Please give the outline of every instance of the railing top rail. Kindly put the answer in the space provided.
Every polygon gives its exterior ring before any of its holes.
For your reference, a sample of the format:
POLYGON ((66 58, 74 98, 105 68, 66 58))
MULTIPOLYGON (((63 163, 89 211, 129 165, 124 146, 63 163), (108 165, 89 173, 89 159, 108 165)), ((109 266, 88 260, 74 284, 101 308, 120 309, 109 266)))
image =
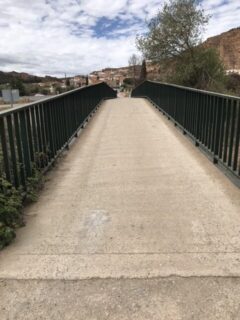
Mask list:
POLYGON ((234 183, 240 187, 240 148, 240 124, 239 120, 240 114, 240 97, 231 96, 177 85, 153 81, 145 81, 133 90, 132 96, 148 98, 160 110, 167 115, 168 119, 173 121, 175 125, 182 129, 184 134, 188 134, 193 140, 196 147, 200 147, 211 156, 214 164, 220 164, 220 168, 224 168, 226 175, 230 176, 234 183))
POLYGON ((197 92, 205 94, 208 94, 220 97, 227 98, 235 99, 240 101, 240 97, 236 96, 219 93, 215 92, 198 89, 193 88, 189 87, 182 86, 180 85, 172 84, 164 82, 156 81, 147 80, 143 82, 135 88, 134 89, 138 88, 138 87, 147 82, 152 83, 165 85, 182 89, 190 91, 197 92))
POLYGON ((6 110, 0 111, 0 117, 9 115, 10 114, 21 111, 22 110, 36 105, 51 101, 56 100, 62 97, 67 96, 72 93, 85 90, 92 87, 98 86, 104 84, 109 87, 111 87, 105 82, 99 82, 101 83, 94 84, 79 88, 68 91, 57 95, 53 95, 53 96, 29 103, 27 103, 24 105, 19 107, 17 106, 6 110))

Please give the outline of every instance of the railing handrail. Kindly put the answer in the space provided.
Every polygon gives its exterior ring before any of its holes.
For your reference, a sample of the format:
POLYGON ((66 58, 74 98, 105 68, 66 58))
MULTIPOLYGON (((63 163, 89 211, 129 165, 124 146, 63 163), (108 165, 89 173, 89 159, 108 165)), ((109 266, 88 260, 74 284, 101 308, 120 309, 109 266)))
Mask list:
POLYGON ((96 84, 91 84, 87 86, 82 87, 67 91, 63 93, 51 96, 51 97, 41 99, 37 101, 32 101, 34 102, 27 103, 22 106, 17 106, 6 110, 0 111, 0 117, 3 116, 9 115, 9 114, 20 111, 26 108, 28 108, 35 105, 56 100, 62 97, 67 96, 75 92, 81 91, 83 90, 87 90, 87 89, 92 87, 97 86, 104 84, 111 88, 107 83, 102 81, 96 84))
POLYGON ((33 176, 36 168, 41 171, 47 170, 61 153, 69 144, 79 131, 90 118, 103 100, 116 97, 116 91, 102 81, 101 83, 80 88, 73 90, 19 107, 7 110, 0 113, 0 148, 3 158, 1 164, 1 175, 14 185, 16 188, 23 187, 26 191, 29 178, 33 176))
POLYGON ((218 164, 225 169, 227 169, 227 173, 240 188, 240 97, 238 97, 211 92, 165 83, 153 81, 145 81, 132 91, 132 97, 138 97, 147 98, 170 119, 182 130, 184 134, 188 134, 194 141, 196 146, 200 146, 212 159, 214 164, 218 164))
POLYGON ((215 96, 227 98, 236 99, 240 101, 240 97, 238 96, 229 95, 216 92, 199 89, 194 88, 190 87, 187 87, 175 84, 165 82, 149 80, 146 80, 140 84, 133 89, 134 90, 141 86, 142 85, 147 82, 157 84, 165 85, 173 87, 190 91, 195 92, 197 92, 205 94, 209 94, 215 96))

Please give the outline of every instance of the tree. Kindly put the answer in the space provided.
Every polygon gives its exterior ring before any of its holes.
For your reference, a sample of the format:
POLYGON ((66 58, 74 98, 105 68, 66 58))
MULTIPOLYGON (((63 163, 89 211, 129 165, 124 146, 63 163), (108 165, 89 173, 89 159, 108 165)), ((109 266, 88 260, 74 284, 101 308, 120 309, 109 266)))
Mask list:
POLYGON ((147 71, 146 64, 146 60, 144 59, 142 63, 141 71, 140 76, 139 82, 141 83, 142 82, 146 80, 147 78, 147 71))
POLYGON ((69 87, 70 87, 70 79, 68 77, 66 80, 66 86, 69 87))
POLYGON ((11 89, 18 89, 19 91, 20 96, 22 96, 26 95, 26 89, 23 83, 20 79, 16 78, 13 78, 10 83, 11 89))
POLYGON ((65 92, 64 88, 63 88, 60 86, 56 86, 55 91, 57 94, 60 94, 65 92))
POLYGON ((136 41, 139 50, 143 53, 144 57, 160 65, 162 76, 162 80, 183 85, 204 89, 212 89, 221 87, 225 81, 224 68, 220 58, 218 52, 213 49, 209 49, 204 47, 201 40, 201 36, 205 26, 208 22, 209 18, 204 11, 199 5, 199 1, 195 0, 171 0, 163 5, 163 9, 149 22, 147 35, 137 37, 136 41))
POLYGON ((46 88, 42 88, 39 90, 42 95, 48 95, 50 93, 48 89, 46 88))
POLYGON ((129 86, 133 86, 134 85, 134 81, 133 78, 125 78, 123 81, 124 85, 129 86))
POLYGON ((138 69, 137 67, 140 63, 140 59, 136 54, 132 54, 134 55, 131 55, 128 62, 129 62, 130 69, 132 78, 133 78, 134 86, 136 86, 138 74, 138 69))
POLYGON ((218 52, 213 48, 198 47, 194 49, 194 59, 191 59, 187 53, 184 54, 185 58, 180 61, 176 61, 174 72, 168 76, 168 81, 172 82, 186 86, 194 87, 205 90, 218 91, 224 91, 224 87, 226 82, 226 78, 224 66, 221 60, 218 52))
POLYGON ((201 36, 204 26, 208 23, 209 16, 205 15, 204 10, 198 7, 198 0, 170 0, 170 2, 165 3, 162 10, 158 12, 156 16, 148 22, 148 31, 146 35, 137 37, 137 45, 141 52, 143 52, 144 56, 149 59, 156 62, 167 59, 177 57, 186 51, 192 52, 193 49, 201 43, 201 36))

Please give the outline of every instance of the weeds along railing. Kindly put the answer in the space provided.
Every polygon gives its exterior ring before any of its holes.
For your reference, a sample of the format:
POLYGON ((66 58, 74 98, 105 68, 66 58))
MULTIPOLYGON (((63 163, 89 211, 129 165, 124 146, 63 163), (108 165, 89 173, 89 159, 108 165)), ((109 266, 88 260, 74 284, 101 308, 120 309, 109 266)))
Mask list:
POLYGON ((0 174, 9 181, 17 188, 21 186, 26 187, 27 179, 32 176, 33 171, 36 167, 42 170, 46 170, 53 162, 63 149, 67 147, 69 143, 83 125, 95 110, 103 99, 116 97, 116 92, 105 83, 90 86, 74 90, 34 103, 2 112, 0 112, 0 155, 2 158, 0 165, 0 174))
POLYGON ((213 162, 221 164, 231 172, 237 180, 238 184, 240 180, 240 98, 204 91, 163 83, 149 81, 145 81, 132 91, 132 97, 145 97, 150 100, 178 126, 182 128, 184 134, 189 134, 194 140, 196 146, 200 146, 212 156, 213 162))

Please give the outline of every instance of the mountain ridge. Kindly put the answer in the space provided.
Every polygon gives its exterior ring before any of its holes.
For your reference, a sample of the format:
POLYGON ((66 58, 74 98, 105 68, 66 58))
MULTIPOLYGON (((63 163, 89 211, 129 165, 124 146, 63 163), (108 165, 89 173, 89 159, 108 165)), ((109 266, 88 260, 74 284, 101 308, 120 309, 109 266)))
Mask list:
POLYGON ((42 77, 29 74, 25 72, 18 72, 14 71, 8 72, 0 71, 0 84, 4 84, 9 83, 13 80, 19 79, 20 80, 24 83, 36 83, 52 81, 60 80, 59 78, 50 76, 46 76, 42 77))
POLYGON ((212 47, 217 49, 219 53, 225 67, 227 71, 236 71, 240 72, 240 27, 238 27, 229 30, 218 35, 209 38, 202 44, 207 47, 212 47))

